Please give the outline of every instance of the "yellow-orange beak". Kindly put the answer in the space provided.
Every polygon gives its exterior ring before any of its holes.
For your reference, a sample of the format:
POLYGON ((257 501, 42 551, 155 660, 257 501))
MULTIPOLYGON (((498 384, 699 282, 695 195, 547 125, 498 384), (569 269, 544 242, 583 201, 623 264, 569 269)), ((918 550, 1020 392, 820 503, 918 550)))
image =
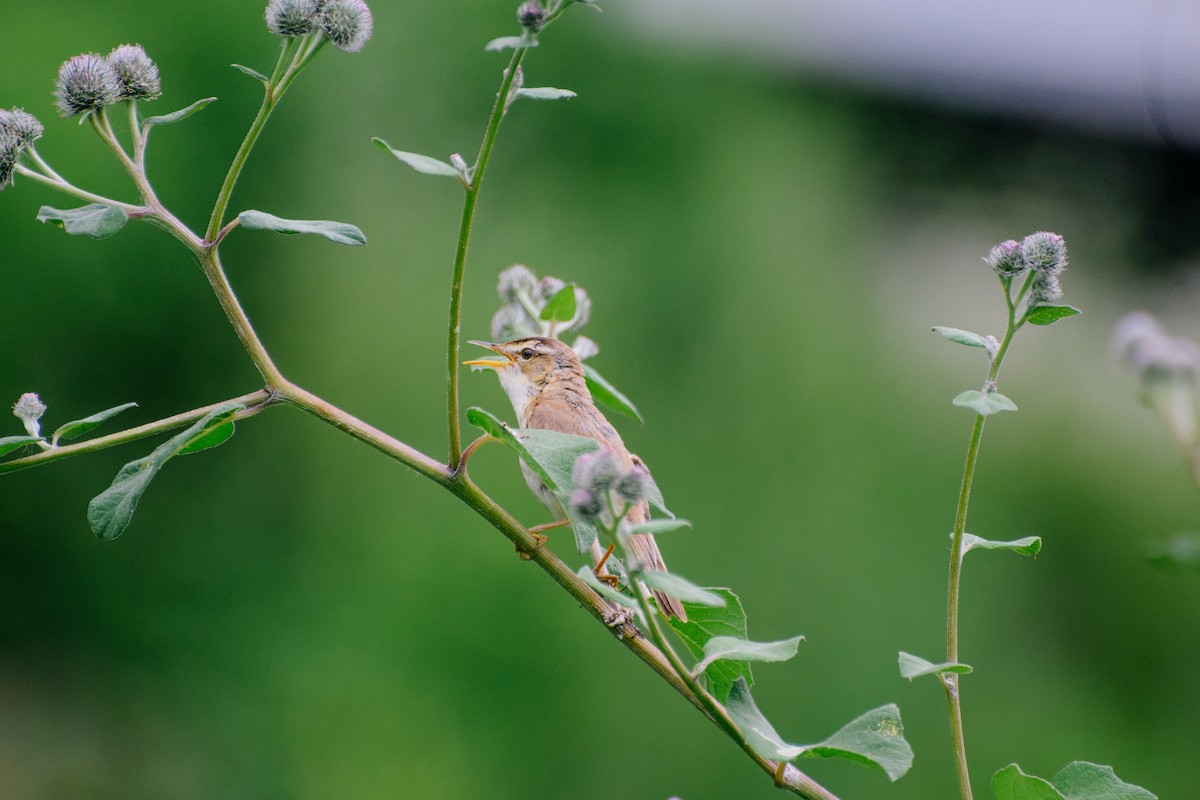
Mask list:
POLYGON ((469 340, 469 344, 480 346, 491 350, 504 357, 504 360, 488 359, 480 359, 463 361, 464 365, 497 369, 504 368, 516 360, 501 350, 499 345, 477 340, 469 340))

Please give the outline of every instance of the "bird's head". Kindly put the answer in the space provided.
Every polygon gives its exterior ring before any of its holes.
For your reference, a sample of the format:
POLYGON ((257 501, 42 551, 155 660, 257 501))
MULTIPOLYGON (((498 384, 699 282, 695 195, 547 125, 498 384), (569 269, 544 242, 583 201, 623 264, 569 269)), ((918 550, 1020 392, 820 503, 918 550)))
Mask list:
POLYGON ((582 367, 574 351, 566 344, 558 340, 544 337, 525 337, 502 343, 475 341, 469 343, 490 349, 501 358, 474 359, 463 362, 467 365, 494 369, 519 418, 529 402, 551 384, 560 380, 582 380, 582 367))

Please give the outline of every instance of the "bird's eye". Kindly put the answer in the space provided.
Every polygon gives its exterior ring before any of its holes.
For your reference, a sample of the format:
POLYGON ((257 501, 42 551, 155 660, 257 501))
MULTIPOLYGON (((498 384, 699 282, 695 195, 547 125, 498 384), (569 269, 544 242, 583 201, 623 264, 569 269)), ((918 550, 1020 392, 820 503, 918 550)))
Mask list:
POLYGON ((534 355, 534 349, 526 347, 522 350, 520 354, 522 359, 527 360, 531 359, 534 355))

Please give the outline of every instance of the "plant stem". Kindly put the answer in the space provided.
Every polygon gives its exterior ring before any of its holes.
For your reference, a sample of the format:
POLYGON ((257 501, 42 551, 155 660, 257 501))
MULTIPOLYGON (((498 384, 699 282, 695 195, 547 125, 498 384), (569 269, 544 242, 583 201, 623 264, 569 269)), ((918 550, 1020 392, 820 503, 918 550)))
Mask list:
POLYGON ((201 267, 228 319, 251 360, 266 382, 269 388, 280 390, 288 383, 274 363, 245 313, 224 272, 218 252, 214 249, 201 249, 198 254, 201 267))
POLYGON ((272 401, 270 391, 260 390, 239 397, 206 406, 114 433, 70 445, 63 445, 28 456, 0 463, 0 474, 18 471, 75 456, 94 452, 140 439, 187 425, 199 420, 215 409, 232 402, 245 405, 246 409, 235 415, 234 419, 243 419, 254 415, 268 406, 272 401))
POLYGON ((508 105, 509 95, 519 66, 528 48, 516 48, 506 69, 492 109, 472 174, 470 185, 465 187, 466 193, 455 254, 449 312, 447 355, 447 422, 449 445, 449 464, 452 470, 457 468, 461 458, 461 432, 459 390, 459 359, 461 320, 461 307, 466 261, 476 205, 484 176, 501 123, 508 105))
MULTIPOLYGON (((959 663, 959 612, 963 555, 962 544, 966 526, 970 496, 986 419, 985 415, 976 415, 969 441, 962 480, 956 508, 949 567, 946 628, 946 660, 951 663, 959 663)), ((959 674, 942 672, 939 676, 947 696, 955 762, 962 800, 973 800, 966 750, 962 715, 959 674)), ((1014 302, 1006 285, 1006 295, 1009 299, 1006 332, 991 362, 985 386, 993 385, 1016 332, 1024 324, 1025 315, 1019 320, 1015 319, 1016 308, 1029 285, 1032 275, 1026 281, 1014 302)))

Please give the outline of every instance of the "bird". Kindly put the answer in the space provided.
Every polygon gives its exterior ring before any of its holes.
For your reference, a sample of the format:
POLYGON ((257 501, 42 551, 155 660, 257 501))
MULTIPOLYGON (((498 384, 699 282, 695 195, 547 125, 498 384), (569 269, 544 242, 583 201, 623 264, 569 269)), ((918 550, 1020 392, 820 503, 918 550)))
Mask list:
MULTIPOLYGON (((580 360, 571 347, 555 338, 531 336, 500 343, 472 340, 471 344, 488 348, 504 359, 474 359, 463 363, 495 370, 503 389, 511 402, 520 427, 549 430, 591 438, 614 454, 626 472, 636 466, 644 467, 640 459, 629 453, 617 431, 597 408, 588 388, 580 360)), ((630 553, 646 570, 664 572, 668 571, 652 534, 634 534, 629 537, 630 553)), ((562 505, 537 474, 522 461, 522 471, 529 489, 558 520, 567 517, 562 505)), ((686 612, 677 598, 655 590, 653 594, 661 610, 667 617, 687 621, 686 612)), ((649 504, 644 499, 631 509, 626 518, 631 525, 649 520, 649 504)), ((591 552, 598 569, 602 566, 604 555, 595 543, 591 552)))

